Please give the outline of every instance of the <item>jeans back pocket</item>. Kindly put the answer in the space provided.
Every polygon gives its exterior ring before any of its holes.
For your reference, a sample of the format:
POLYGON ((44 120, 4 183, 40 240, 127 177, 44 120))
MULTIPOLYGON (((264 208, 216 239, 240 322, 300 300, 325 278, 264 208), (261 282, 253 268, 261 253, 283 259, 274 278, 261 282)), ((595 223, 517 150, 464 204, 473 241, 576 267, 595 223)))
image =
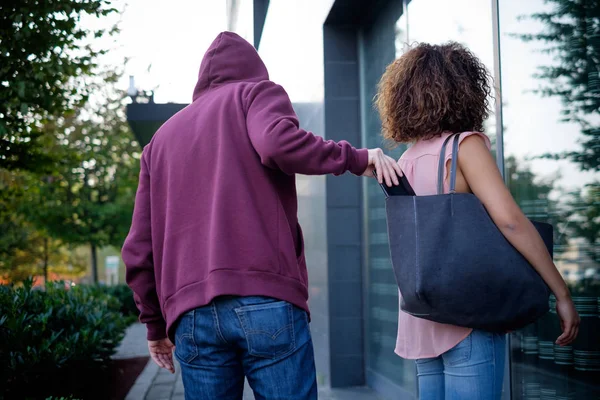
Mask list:
POLYGON ((175 337, 175 355, 180 361, 189 364, 198 356, 198 347, 196 344, 194 335, 195 321, 195 310, 188 312, 181 316, 176 328, 175 337))
POLYGON ((470 361, 472 353, 472 347, 473 333, 470 333, 465 339, 460 342, 453 348, 448 351, 442 355, 444 362, 445 366, 456 366, 463 363, 470 361))
POLYGON ((284 356, 292 352, 295 348, 295 337, 293 313, 293 305, 284 301, 277 301, 268 303, 244 306, 234 309, 239 319, 247 341, 248 351, 253 356, 272 359, 284 356))

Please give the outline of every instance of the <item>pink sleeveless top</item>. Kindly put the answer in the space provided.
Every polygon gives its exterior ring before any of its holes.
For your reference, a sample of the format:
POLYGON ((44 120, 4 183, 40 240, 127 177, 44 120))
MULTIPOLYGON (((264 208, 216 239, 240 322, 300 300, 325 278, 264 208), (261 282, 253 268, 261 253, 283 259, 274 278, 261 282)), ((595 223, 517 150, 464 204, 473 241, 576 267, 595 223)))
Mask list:
MULTIPOLYGON (((434 358, 453 348, 471 333, 472 329, 437 323, 412 316, 400 310, 399 314, 398 331, 395 352, 400 356, 407 359, 413 359, 434 358)), ((417 195, 432 195, 437 193, 437 172, 440 152, 443 142, 451 133, 447 132, 434 139, 419 141, 410 147, 402 156, 398 162, 411 185, 417 195)), ((491 150, 491 144, 489 138, 482 133, 466 132, 461 135, 460 142, 469 136, 476 134, 483 138, 491 150)), ((447 162, 452 157, 452 147, 451 143, 447 146, 445 158, 447 162)), ((445 190, 448 191, 449 182, 445 182, 445 190)))

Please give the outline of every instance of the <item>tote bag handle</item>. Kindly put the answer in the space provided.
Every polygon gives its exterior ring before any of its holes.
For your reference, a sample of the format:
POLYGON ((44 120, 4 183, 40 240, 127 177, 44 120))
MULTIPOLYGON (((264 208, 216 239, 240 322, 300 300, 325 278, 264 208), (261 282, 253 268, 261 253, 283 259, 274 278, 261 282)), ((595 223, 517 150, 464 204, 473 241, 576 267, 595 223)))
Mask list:
POLYGON ((450 173, 450 193, 455 193, 456 182, 457 168, 458 151, 459 145, 459 140, 461 133, 457 133, 449 135, 444 142, 442 146, 439 158, 438 171, 438 187, 437 194, 444 194, 444 173, 445 161, 446 149, 447 145, 451 138, 454 138, 452 149, 452 157, 450 173))

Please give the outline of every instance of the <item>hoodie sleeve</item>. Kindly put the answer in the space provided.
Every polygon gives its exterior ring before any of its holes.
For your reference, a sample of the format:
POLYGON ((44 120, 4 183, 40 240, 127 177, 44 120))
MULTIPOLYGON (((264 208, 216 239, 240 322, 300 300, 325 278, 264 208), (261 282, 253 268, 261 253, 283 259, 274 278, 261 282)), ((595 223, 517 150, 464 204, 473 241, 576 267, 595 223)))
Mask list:
POLYGON ((331 174, 340 175, 348 171, 360 176, 366 170, 368 161, 368 154, 366 149, 358 150, 345 141, 336 142, 328 141, 311 133, 299 128, 298 120, 288 96, 284 89, 270 81, 263 81, 253 86, 249 91, 246 97, 246 121, 249 137, 263 164, 268 167, 281 170, 288 174, 299 173, 309 175, 331 174))
POLYGON ((148 152, 144 151, 141 160, 141 168, 131 228, 122 249, 122 257, 126 267, 126 281, 134 293, 134 298, 140 313, 139 321, 147 325, 147 340, 158 340, 166 338, 166 325, 161 312, 156 287, 152 250, 151 227, 150 180, 149 171, 146 158, 148 152))

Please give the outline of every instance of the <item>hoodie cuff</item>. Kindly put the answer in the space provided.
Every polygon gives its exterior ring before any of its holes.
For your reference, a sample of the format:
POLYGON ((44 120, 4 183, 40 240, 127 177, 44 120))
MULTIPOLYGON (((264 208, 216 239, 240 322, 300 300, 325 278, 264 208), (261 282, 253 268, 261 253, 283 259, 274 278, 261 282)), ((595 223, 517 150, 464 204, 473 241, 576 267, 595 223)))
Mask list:
POLYGON ((354 174, 359 176, 363 174, 366 170, 368 166, 368 149, 359 149, 354 151, 354 156, 350 166, 350 172, 354 174))
POLYGON ((160 340, 167 338, 166 327, 166 322, 162 321, 157 321, 146 323, 147 331, 147 340, 151 341, 155 341, 160 340))

